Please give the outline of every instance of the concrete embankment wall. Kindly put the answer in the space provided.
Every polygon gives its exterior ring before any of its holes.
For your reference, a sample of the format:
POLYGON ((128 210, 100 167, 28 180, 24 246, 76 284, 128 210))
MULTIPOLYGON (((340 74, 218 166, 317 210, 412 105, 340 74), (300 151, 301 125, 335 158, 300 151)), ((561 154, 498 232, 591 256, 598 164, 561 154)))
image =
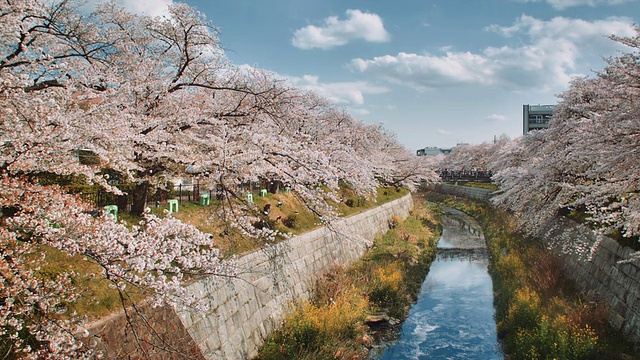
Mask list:
MULTIPOLYGON (((545 237, 541 240, 558 253, 564 260, 565 274, 575 281, 581 290, 597 298, 605 300, 610 305, 610 321, 613 326, 621 331, 631 341, 640 347, 640 261, 629 263, 620 263, 621 260, 628 259, 633 250, 628 247, 621 246, 614 240, 604 236, 593 251, 588 251, 598 240, 591 230, 584 226, 564 218, 559 218, 549 224, 545 237), (562 249, 558 244, 572 245, 562 249)), ((435 191, 443 193, 483 200, 490 199, 491 191, 482 189, 444 184, 439 184, 431 188, 435 191)))
POLYGON ((88 341, 105 354, 105 358, 158 359, 248 359, 255 357, 266 336, 281 325, 284 315, 295 300, 307 299, 317 279, 337 265, 348 266, 360 258, 376 236, 385 233, 389 228, 389 221, 394 215, 404 220, 414 206, 411 194, 402 198, 367 211, 338 221, 330 229, 323 227, 292 238, 265 249, 258 250, 238 259, 235 264, 240 274, 235 278, 210 277, 187 286, 188 294, 207 299, 210 312, 182 311, 177 313, 170 309, 142 309, 140 314, 132 314, 134 323, 145 323, 135 327, 139 333, 133 334, 128 331, 123 316, 116 316, 95 326, 88 341))

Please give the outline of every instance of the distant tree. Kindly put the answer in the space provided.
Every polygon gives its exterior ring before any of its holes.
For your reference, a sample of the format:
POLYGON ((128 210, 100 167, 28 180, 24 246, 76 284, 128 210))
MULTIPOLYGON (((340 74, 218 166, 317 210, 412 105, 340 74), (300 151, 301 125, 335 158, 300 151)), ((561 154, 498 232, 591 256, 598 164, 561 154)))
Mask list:
POLYGON ((435 171, 436 167, 431 158, 427 157, 417 157, 414 152, 409 151, 397 141, 396 135, 376 126, 368 127, 368 133, 366 139, 359 147, 363 153, 367 154, 367 161, 371 164, 371 168, 379 183, 389 186, 403 186, 414 190, 421 182, 434 182, 439 178, 435 171))
POLYGON ((465 145, 457 146, 451 150, 451 154, 443 158, 440 167, 456 171, 476 169, 488 169, 496 152, 500 150, 504 145, 511 140, 507 137, 502 136, 499 140, 494 143, 490 143, 486 142, 478 145, 465 145))

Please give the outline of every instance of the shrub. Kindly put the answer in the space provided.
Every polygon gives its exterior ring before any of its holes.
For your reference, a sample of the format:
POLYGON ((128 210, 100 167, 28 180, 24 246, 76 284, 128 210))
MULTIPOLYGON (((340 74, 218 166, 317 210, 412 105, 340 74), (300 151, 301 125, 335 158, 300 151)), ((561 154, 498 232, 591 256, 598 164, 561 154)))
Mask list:
POLYGON ((385 266, 379 268, 374 271, 373 285, 369 297, 370 301, 381 308, 387 309, 390 316, 398 318, 404 317, 404 308, 405 304, 403 300, 404 289, 402 287, 404 276, 399 263, 393 262, 385 266))
POLYGON ((257 229, 274 229, 276 225, 276 221, 273 219, 268 218, 264 218, 252 224, 257 229))
POLYGON ((400 222, 400 220, 398 216, 394 214, 388 222, 389 229, 395 229, 398 225, 400 222))
POLYGON ((386 266, 380 268, 376 270, 377 279, 381 286, 389 288, 394 291, 398 291, 403 279, 403 275, 398 262, 393 262, 386 266))
POLYGON ((565 360, 595 358, 597 355, 598 338, 593 329, 588 326, 581 327, 568 321, 566 317, 559 316, 552 320, 546 315, 542 315, 536 326, 528 329, 520 329, 515 339, 514 349, 514 353, 522 357, 533 359, 567 359, 565 360))
POLYGON ((498 324, 499 330, 508 330, 512 331, 515 329, 519 330, 524 329, 531 329, 535 328, 541 316, 541 306, 539 296, 533 291, 526 287, 523 289, 518 289, 515 294, 511 302, 506 316, 503 321, 498 324))
POLYGON ((294 214, 288 216, 282 220, 283 224, 284 225, 288 228, 292 229, 296 227, 296 223, 297 219, 296 215, 292 215, 294 214))

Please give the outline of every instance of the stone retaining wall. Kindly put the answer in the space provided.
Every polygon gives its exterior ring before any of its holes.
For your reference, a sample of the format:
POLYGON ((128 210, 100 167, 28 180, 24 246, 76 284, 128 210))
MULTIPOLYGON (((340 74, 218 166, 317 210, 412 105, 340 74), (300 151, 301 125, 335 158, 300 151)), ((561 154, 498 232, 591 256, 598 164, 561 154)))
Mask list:
POLYGON ((284 315, 293 300, 306 299, 316 280, 335 265, 348 265, 359 259, 375 236, 389 230, 388 222, 393 214, 404 220, 413 206, 411 194, 401 199, 340 221, 333 230, 322 228, 303 234, 264 250, 254 252, 241 258, 238 263, 239 268, 247 271, 238 278, 225 281, 214 277, 189 286, 189 292, 201 296, 207 294, 214 313, 208 314, 182 312, 179 317, 206 359, 249 359, 255 356, 265 337, 272 331, 280 326, 284 315), (354 240, 354 234, 361 238, 354 240))
POLYGON ((241 274, 236 278, 209 277, 187 286, 188 293, 208 300, 211 311, 207 313, 188 311, 175 312, 167 309, 142 309, 140 318, 151 326, 139 328, 135 335, 128 331, 122 316, 104 321, 92 329, 89 343, 104 353, 105 358, 153 359, 248 359, 255 357, 266 336, 281 325, 284 315, 294 300, 308 299, 310 291, 318 278, 337 265, 347 266, 359 259, 377 235, 385 233, 389 228, 389 221, 394 215, 404 220, 414 206, 411 194, 400 199, 336 222, 331 229, 319 228, 270 247, 253 252, 237 260, 236 264, 241 274), (144 352, 137 351, 134 345, 142 345, 144 352))
POLYGON ((628 247, 621 246, 613 239, 606 237, 602 237, 598 246, 592 251, 588 251, 598 240, 591 230, 584 226, 567 219, 558 219, 550 227, 545 241, 551 246, 557 243, 567 244, 566 238, 573 247, 564 249, 556 248, 559 253, 563 256, 566 275, 573 279, 581 290, 599 299, 604 299, 610 306, 610 323, 630 340, 640 347, 640 263, 636 261, 631 263, 620 263, 621 260, 628 259, 633 250, 628 247))

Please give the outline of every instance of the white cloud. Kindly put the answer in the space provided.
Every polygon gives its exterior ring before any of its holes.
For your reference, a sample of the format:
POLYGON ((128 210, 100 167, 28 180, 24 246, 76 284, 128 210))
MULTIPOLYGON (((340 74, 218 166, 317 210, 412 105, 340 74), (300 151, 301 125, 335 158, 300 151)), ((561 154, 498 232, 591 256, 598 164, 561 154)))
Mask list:
MULTIPOLYGON (((523 15, 516 20, 512 26, 505 27, 497 25, 490 25, 486 30, 495 32, 507 37, 509 37, 520 34, 527 35, 532 39, 557 38, 571 40, 575 42, 587 39, 591 41, 596 41, 597 45, 604 48, 612 43, 602 35, 610 34, 633 35, 634 33, 632 26, 633 20, 626 18, 616 17, 612 17, 602 20, 587 21, 580 19, 575 19, 563 17, 556 17, 546 21, 535 18, 531 16, 523 15)), ((579 44, 581 45, 592 45, 590 44, 579 44)))
POLYGON ((447 135, 451 134, 451 132, 447 130, 442 129, 438 129, 436 132, 439 134, 443 135, 447 135))
POLYGON ((130 11, 135 13, 153 16, 160 16, 166 13, 167 7, 172 4, 173 4, 173 0, 147 0, 143 1, 135 0, 122 0, 125 4, 125 8, 130 11))
MULTIPOLYGON (((270 72, 275 79, 279 79, 285 81, 292 86, 302 89, 312 91, 334 103, 335 104, 350 107, 358 107, 364 105, 366 94, 381 94, 389 92, 389 88, 373 85, 364 81, 346 82, 322 82, 318 76, 314 75, 305 75, 301 77, 284 75, 276 72, 270 72)), ((247 64, 238 65, 238 69, 248 73, 256 69, 254 66, 247 64)), ((368 110, 358 109, 360 113, 368 110)))
POLYGON ((358 108, 348 107, 347 110, 351 115, 356 116, 365 116, 371 113, 370 112, 370 111, 366 109, 362 108, 358 108))
POLYGON ((484 120, 491 121, 500 122, 504 122, 508 120, 506 116, 498 114, 492 114, 485 117, 484 120))
POLYGON ((286 77, 289 82, 293 85, 304 89, 311 90, 324 97, 327 98, 335 104, 340 105, 344 105, 359 106, 364 104, 364 96, 367 94, 379 94, 388 92, 387 88, 372 85, 368 83, 360 81, 356 82, 342 82, 324 83, 319 81, 319 77, 310 75, 306 75, 302 77, 286 77))
POLYGON ((444 55, 403 53, 376 57, 372 59, 353 59, 350 64, 351 68, 364 74, 378 77, 393 83, 401 84, 419 89, 429 89, 459 85, 470 85, 498 86, 512 90, 538 90, 545 91, 555 87, 565 87, 571 78, 588 68, 586 59, 595 57, 598 61, 604 56, 609 55, 623 46, 608 39, 605 35, 614 34, 632 37, 635 33, 632 20, 625 18, 610 18, 605 20, 589 21, 559 17, 546 21, 523 15, 512 26, 506 27, 495 25, 489 26, 486 30, 495 32, 507 38, 518 38, 514 41, 523 45, 517 46, 488 47, 478 53, 446 51, 444 55))
POLYGON ((420 89, 425 89, 465 83, 484 83, 491 79, 492 70, 487 58, 467 52, 463 53, 448 52, 443 56, 427 55, 421 55, 402 52, 395 56, 389 55, 376 57, 371 60, 357 59, 352 60, 351 66, 358 71, 385 79, 390 82, 409 86, 420 89))
POLYGON ((563 10, 567 8, 581 6, 589 6, 594 7, 600 5, 614 5, 632 1, 635 0, 516 0, 519 2, 538 2, 545 1, 554 8, 558 10, 563 10))
POLYGON ((376 14, 362 12, 359 10, 346 10, 347 20, 341 20, 334 16, 324 19, 322 26, 309 25, 295 31, 292 43, 295 47, 302 49, 311 49, 315 48, 328 49, 333 47, 345 45, 353 40, 362 39, 369 42, 386 42, 390 40, 390 35, 385 29, 382 19, 376 14))
MULTIPOLYGON (((153 17, 165 15, 167 12, 167 7, 175 2, 172 0, 143 0, 145 1, 137 0, 116 0, 116 3, 120 6, 124 7, 128 11, 136 14, 143 15, 148 15, 153 17)), ((87 5, 92 5, 104 2, 108 0, 89 0, 87 5)))

